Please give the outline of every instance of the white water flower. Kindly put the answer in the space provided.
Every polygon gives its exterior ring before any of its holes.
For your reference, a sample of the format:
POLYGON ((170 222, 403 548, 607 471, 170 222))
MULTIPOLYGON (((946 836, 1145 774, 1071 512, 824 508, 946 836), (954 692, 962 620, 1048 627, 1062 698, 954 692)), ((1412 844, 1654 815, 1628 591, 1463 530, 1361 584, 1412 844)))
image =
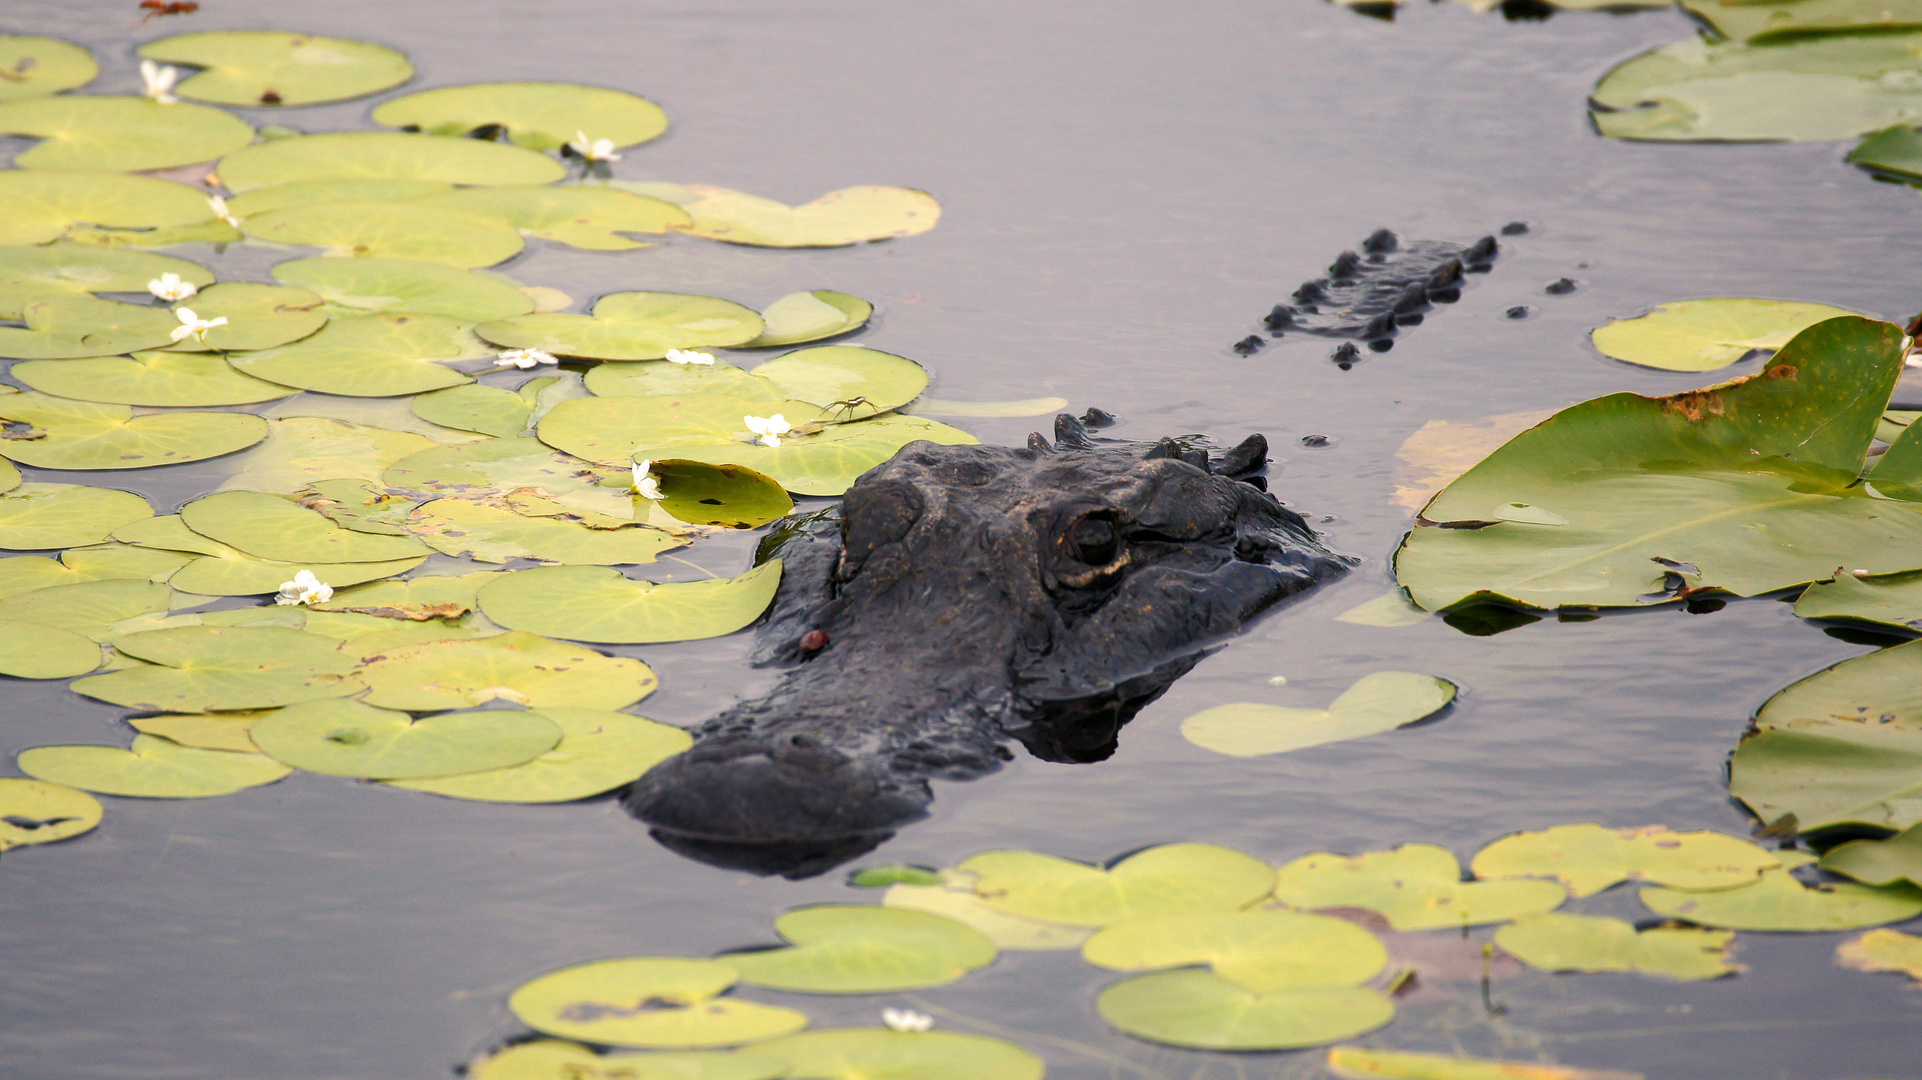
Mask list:
POLYGON ((777 413, 770 417, 744 416, 744 424, 752 432, 759 437, 758 441, 770 447, 777 447, 781 445, 780 436, 793 430, 782 414, 777 413))
POLYGON ((567 144, 576 154, 590 163, 618 161, 622 159, 622 155, 615 153, 615 143, 610 139, 604 138, 591 141, 584 131, 577 130, 577 138, 567 144))
POLYGON ((530 369, 542 364, 558 364, 558 359, 553 355, 539 349, 523 348, 504 351, 495 357, 495 366, 512 366, 524 369, 530 369))
POLYGON ((633 463, 633 489, 636 494, 644 498, 659 501, 664 497, 658 481, 651 473, 653 460, 643 459, 633 463))
POLYGON ((299 570, 294 579, 281 585, 276 600, 277 605, 307 605, 328 601, 331 597, 334 589, 320 581, 310 569, 299 570))
POLYGON ((140 65, 140 72, 145 84, 143 94, 162 105, 175 105, 178 100, 171 91, 180 74, 179 70, 171 66, 162 65, 150 60, 143 60, 140 65))
POLYGON ((184 280, 176 273, 168 272, 156 279, 150 280, 147 284, 148 291, 159 299, 170 302, 178 302, 195 296, 199 289, 192 283, 184 280))
POLYGON ((195 312, 188 308, 178 307, 174 312, 183 324, 172 331, 171 338, 175 343, 192 336, 204 346, 206 330, 228 324, 228 318, 222 316, 209 320, 200 319, 195 312))
POLYGON ((712 365, 716 362, 715 357, 710 354, 693 350, 684 350, 670 348, 667 352, 665 357, 669 362, 682 365, 700 365, 705 366, 712 365))
POLYGON ((241 223, 240 219, 233 215, 229 209, 225 199, 217 195, 209 195, 208 203, 216 218, 236 228, 240 227, 241 223))
POLYGON ((883 1020, 890 1029, 899 1032, 925 1032, 931 1029, 934 1020, 931 1016, 911 1010, 904 1009, 884 1008, 882 1012, 883 1020))

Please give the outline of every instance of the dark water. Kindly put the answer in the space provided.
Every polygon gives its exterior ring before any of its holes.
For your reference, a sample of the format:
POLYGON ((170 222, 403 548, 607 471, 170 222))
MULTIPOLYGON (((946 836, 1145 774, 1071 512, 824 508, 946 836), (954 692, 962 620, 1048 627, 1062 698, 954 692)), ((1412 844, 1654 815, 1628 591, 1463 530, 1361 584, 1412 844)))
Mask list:
MULTIPOLYGON (((1418 3, 1391 26, 1312 0, 1081 4, 334 0, 326 5, 208 0, 184 26, 306 29, 383 40, 414 55, 419 87, 498 79, 563 78, 634 89, 664 104, 676 126, 617 166, 618 177, 717 183, 794 201, 857 182, 925 187, 944 202, 941 227, 911 240, 835 251, 767 252, 689 240, 615 257, 537 246, 502 269, 582 298, 633 287, 712 293, 759 305, 794 289, 831 287, 874 299, 882 313, 860 340, 923 361, 943 398, 1063 397, 1120 414, 1122 436, 1265 431, 1279 448, 1274 488, 1367 563, 1347 580, 1264 622, 1198 668, 1127 729, 1115 759, 1092 767, 1018 761, 992 779, 940 789, 935 815, 869 857, 941 865, 1002 845, 1091 859, 1173 839, 1222 842, 1271 859, 1431 840, 1466 854, 1505 831, 1575 821, 1747 830, 1723 789, 1723 761, 1753 707, 1788 680, 1858 652, 1763 598, 1699 616, 1668 609, 1470 638, 1439 623, 1380 630, 1331 621, 1389 586, 1386 559, 1407 523, 1391 499, 1393 450, 1424 421, 1555 407, 1612 390, 1668 391, 1708 380, 1629 368, 1592 353, 1586 329, 1656 302, 1704 294, 1830 301, 1894 319, 1914 312, 1922 204, 1913 190, 1874 183, 1840 163, 1845 146, 1642 146, 1593 136, 1580 103, 1608 64, 1690 31, 1680 14, 1566 15, 1531 24, 1418 3), (1531 224, 1461 301, 1350 372, 1327 363, 1327 341, 1285 342, 1243 359, 1227 349, 1296 284, 1379 225, 1419 238, 1469 240, 1513 219, 1531 224), (1179 718, 1223 700, 1322 703, 1362 674, 1385 669, 1432 671, 1466 687, 1445 720, 1396 734, 1247 762, 1213 756, 1180 740, 1179 718), (1566 275, 1580 287, 1555 297, 1542 286, 1566 275)), ((9 1078, 429 1078, 521 1031, 503 1005, 512 986, 551 967, 613 954, 704 952, 768 940, 770 918, 797 902, 867 898, 830 877, 799 883, 741 877, 672 856, 607 800, 555 807, 489 807, 299 774, 270 787, 205 801, 110 800, 105 825, 79 842, 9 854, 0 870, 0 1075, 9 1078)), ((1690 986, 1616 976, 1521 977, 1494 987, 1510 1012, 1491 1021, 1467 983, 1452 1000, 1411 1005, 1369 1045, 1473 1052, 1709 1080, 1915 1075, 1922 1056, 1922 993, 1831 965, 1837 935, 1740 935, 1743 976, 1690 986)), ((1155 1048, 1111 1033, 1092 1010, 1103 975, 1070 954, 1012 954, 952 987, 912 997, 950 1029, 1003 1033, 1044 1055, 1054 1078, 1315 1076, 1319 1054, 1206 1055, 1155 1048)), ((639 649, 665 681, 641 712, 689 723, 766 680, 743 667, 743 640, 639 649)), ((0 752, 65 742, 125 743, 121 712, 47 684, 0 686, 0 752)), ((0 11, 6 31, 70 35, 101 53, 104 89, 134 88, 130 0, 16 3, 0 11)), ((217 469, 42 478, 125 484, 171 506, 214 485, 217 469)), ((819 1024, 872 1023, 887 998, 797 1000, 819 1024)), ((316 130, 367 127, 365 100, 275 117, 316 130)), ((1038 421, 961 421, 986 441, 1017 441, 1038 421)), ((237 249, 220 266, 262 268, 279 257, 237 249)), ((738 570, 743 548, 702 550, 702 562, 738 570)), ((1632 897, 1611 894, 1593 909, 1638 917, 1632 897)))

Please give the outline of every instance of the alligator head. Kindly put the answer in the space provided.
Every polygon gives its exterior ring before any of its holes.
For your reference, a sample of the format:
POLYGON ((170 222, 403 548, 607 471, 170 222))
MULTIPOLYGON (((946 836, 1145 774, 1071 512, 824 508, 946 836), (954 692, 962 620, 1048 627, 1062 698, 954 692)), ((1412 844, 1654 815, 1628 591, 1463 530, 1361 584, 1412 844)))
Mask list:
POLYGON ((1025 449, 912 443, 847 490, 837 520, 805 521, 776 536, 785 576, 759 635, 756 662, 788 668, 787 678, 768 695, 738 704, 699 726, 693 748, 653 769, 623 795, 628 806, 668 846, 705 862, 797 877, 819 872, 869 849, 929 811, 932 779, 969 780, 999 768, 1011 737, 1047 761, 1087 762, 1109 756, 1121 727, 1218 642, 1266 608, 1345 568, 1299 517, 1267 494, 1254 474, 1266 461, 1266 442, 1257 434, 1217 459, 1174 442, 1099 445, 1066 415, 1056 418, 1056 446, 1035 434, 1025 449))

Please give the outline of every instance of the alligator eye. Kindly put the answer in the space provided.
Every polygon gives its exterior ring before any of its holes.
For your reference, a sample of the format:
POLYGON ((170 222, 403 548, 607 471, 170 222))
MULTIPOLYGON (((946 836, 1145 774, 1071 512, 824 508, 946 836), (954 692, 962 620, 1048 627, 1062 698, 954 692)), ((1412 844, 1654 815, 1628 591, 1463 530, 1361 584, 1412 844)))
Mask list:
POLYGON ((1085 517, 1078 521, 1069 529, 1066 540, 1076 559, 1086 565, 1097 567, 1106 566, 1114 561, 1118 553, 1119 538, 1112 522, 1100 517, 1085 517))

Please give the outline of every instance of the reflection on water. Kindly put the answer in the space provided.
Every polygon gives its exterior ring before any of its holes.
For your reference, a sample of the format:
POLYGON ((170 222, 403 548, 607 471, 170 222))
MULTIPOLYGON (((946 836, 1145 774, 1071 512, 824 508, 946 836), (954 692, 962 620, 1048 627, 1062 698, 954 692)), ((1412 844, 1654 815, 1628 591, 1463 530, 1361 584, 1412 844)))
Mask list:
MULTIPOLYGON (((1468 636, 1436 620, 1394 630, 1335 623, 1333 616, 1380 593, 1407 515, 1394 501, 1393 449, 1422 423, 1549 408, 1615 390, 1670 392, 1705 380, 1607 362, 1585 344, 1588 328, 1665 300, 1710 294, 1805 298, 1901 319, 1915 308, 1916 193, 1846 169, 1837 144, 1664 146, 1605 142, 1589 131, 1581 103, 1603 69, 1689 29, 1677 12, 1506 22, 1453 5, 1408 5, 1388 24, 1311 0, 1125 6, 719 1, 677 7, 576 0, 301 5, 230 0, 142 31, 286 25, 395 43, 417 60, 420 87, 489 79, 564 78, 634 89, 664 104, 675 127, 614 167, 620 178, 710 182, 793 201, 859 182, 926 187, 943 201, 941 227, 905 242, 790 253, 688 241, 617 257, 537 245, 504 269, 579 298, 635 287, 718 294, 757 306, 796 289, 832 288, 875 300, 880 314, 861 340, 926 363, 944 399, 1061 398, 1117 413, 1121 437, 1261 431, 1282 451, 1270 487, 1367 564, 1347 580, 1260 624, 1140 713, 1109 760, 1090 766, 1019 760, 995 777, 939 790, 935 813, 866 858, 942 866, 1003 845, 1095 860, 1171 839, 1232 844, 1271 861, 1422 839, 1467 852, 1500 833, 1578 820, 1745 831, 1723 788, 1722 764, 1751 709, 1790 679, 1859 652, 1763 598, 1696 615, 1672 608, 1468 636), (1228 348, 1333 254, 1376 229, 1465 243, 1516 219, 1530 225, 1441 319, 1346 371, 1326 361, 1327 343, 1284 339, 1245 359, 1228 348), (1411 731, 1263 759, 1225 760, 1182 741, 1178 719, 1220 701, 1324 702, 1364 674, 1387 668, 1443 674, 1466 689, 1449 718, 1411 731)), ((429 1077, 516 1032, 504 994, 532 974, 592 957, 657 951, 695 955, 768 940, 770 917, 793 904, 854 896, 832 876, 797 883, 708 868, 660 848, 609 799, 552 807, 490 806, 299 775, 269 787, 196 803, 113 799, 105 825, 80 843, 11 853, 0 868, 1 1076, 40 1077, 429 1077)), ((1471 980, 1450 999, 1407 1008, 1383 1044, 1528 1057, 1692 1079, 1894 1075, 1919 1057, 1918 1000, 1892 979, 1835 970, 1832 935, 1742 935, 1739 978, 1685 986, 1619 976, 1523 977, 1490 988, 1507 1013, 1489 1017, 1471 980)), ((1149 1047, 1111 1033, 1091 1009, 1106 975, 1062 954, 1012 954, 957 984, 912 999, 947 1027, 1006 1033, 1047 1057, 1053 1077, 1315 1076, 1316 1053, 1217 1057, 1149 1047)), ((768 685, 737 638, 637 649, 664 677, 647 715, 688 724, 768 685)), ((8 683, 0 694, 1 748, 126 739, 119 711, 44 684, 8 683)), ((70 0, 7 9, 8 30, 85 39, 108 61, 99 90, 135 90, 131 3, 70 0)), ((84 477, 142 492, 164 511, 216 484, 217 467, 84 477)), ((322 130, 367 127, 365 101, 251 117, 322 130)), ((871 1021, 885 1000, 807 998, 817 1025, 871 1021)), ((286 253, 238 246, 221 258, 223 276, 257 279, 286 253)), ((1031 420, 965 419, 984 441, 1019 445, 1031 420)))

